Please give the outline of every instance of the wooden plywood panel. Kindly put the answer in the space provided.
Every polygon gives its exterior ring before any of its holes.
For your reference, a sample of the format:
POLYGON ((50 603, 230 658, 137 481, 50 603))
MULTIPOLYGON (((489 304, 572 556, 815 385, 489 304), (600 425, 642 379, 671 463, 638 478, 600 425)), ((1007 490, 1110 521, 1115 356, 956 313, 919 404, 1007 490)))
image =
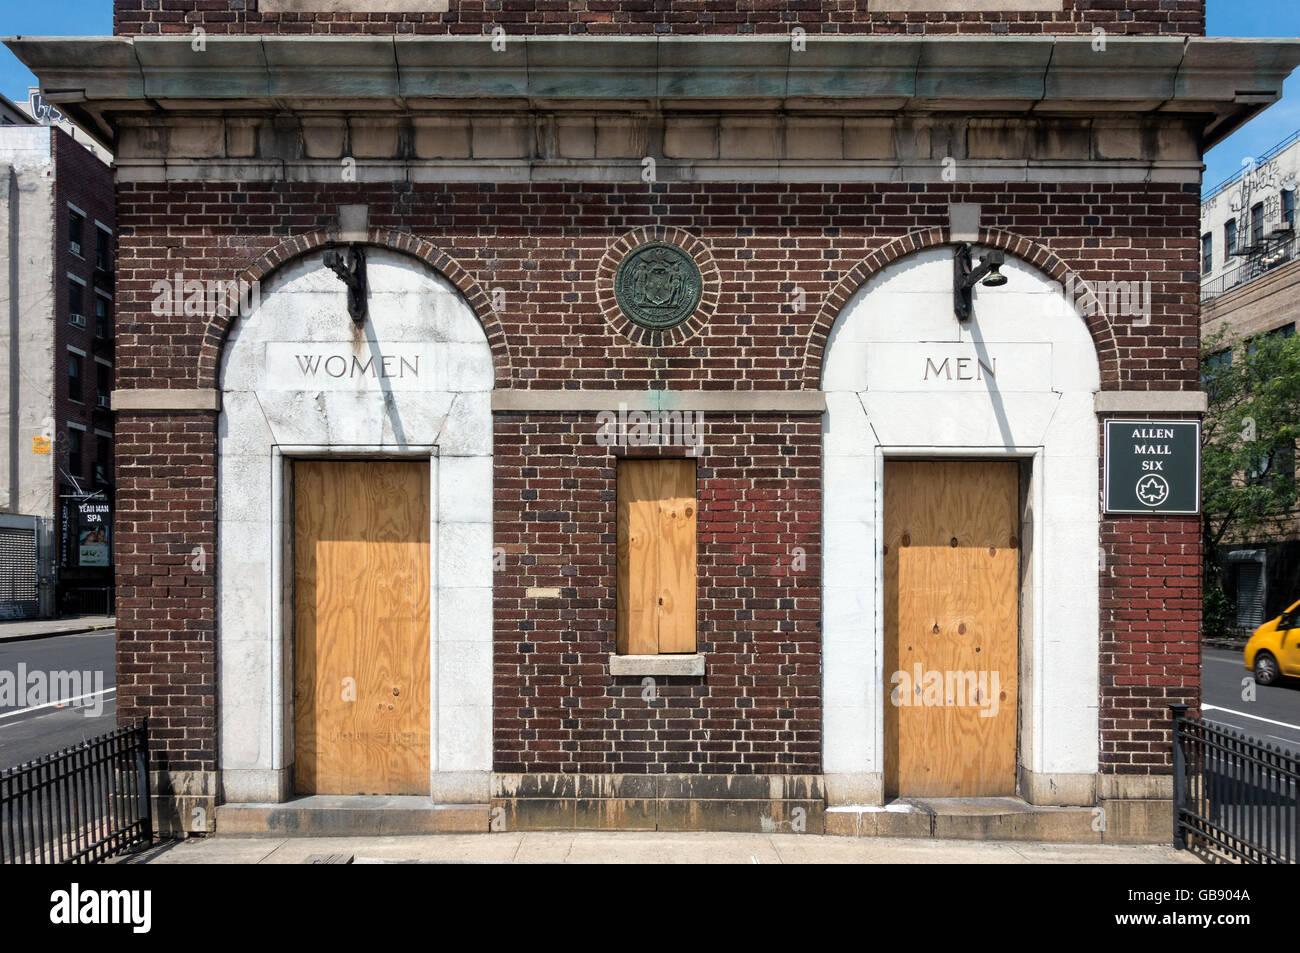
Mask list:
POLYGON ((695 462, 690 460, 662 460, 658 462, 660 497, 658 511, 659 538, 658 557, 659 615, 658 650, 660 654, 696 652, 696 570, 697 556, 695 462))
POLYGON ((889 461, 885 470, 885 539, 884 570, 885 684, 895 695, 885 705, 885 773, 887 794, 936 797, 1013 795, 1015 791, 1018 691, 1018 587, 1019 565, 1018 464, 970 461, 936 462, 889 461))
POLYGON ((658 508, 659 477, 653 460, 621 461, 618 468, 618 537, 617 650, 622 654, 656 654, 658 641, 658 508))
POLYGON ((429 467, 427 462, 365 461, 296 461, 294 467, 295 782, 298 793, 367 794, 428 794, 430 781, 429 608, 429 467))
POLYGON ((697 510, 694 461, 673 459, 621 460, 618 471, 618 586, 616 636, 617 650, 623 654, 689 653, 695 651, 697 510))

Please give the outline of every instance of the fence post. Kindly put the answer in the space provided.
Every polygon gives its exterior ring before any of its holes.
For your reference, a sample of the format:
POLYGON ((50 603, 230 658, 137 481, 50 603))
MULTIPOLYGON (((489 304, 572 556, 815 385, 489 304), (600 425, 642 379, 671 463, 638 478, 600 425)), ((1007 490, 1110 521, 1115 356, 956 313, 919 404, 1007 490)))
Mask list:
POLYGON ((1180 850, 1186 849, 1186 842, 1181 823, 1181 809, 1186 800, 1187 786, 1185 756, 1179 734, 1180 719, 1185 719, 1189 706, 1185 704, 1171 704, 1171 737, 1173 768, 1173 848, 1180 850))
POLYGON ((147 718, 140 721, 138 728, 139 733, 135 751, 138 795, 140 799, 139 808, 144 830, 144 847, 152 846, 153 840, 152 805, 149 776, 148 741, 148 727, 147 718))

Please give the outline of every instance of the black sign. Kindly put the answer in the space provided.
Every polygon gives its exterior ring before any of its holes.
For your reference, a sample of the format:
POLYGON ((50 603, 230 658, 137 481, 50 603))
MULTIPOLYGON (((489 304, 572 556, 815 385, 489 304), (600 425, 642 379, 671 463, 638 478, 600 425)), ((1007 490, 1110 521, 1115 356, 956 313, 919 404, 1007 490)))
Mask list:
POLYGON ((1106 513, 1197 515, 1200 509, 1200 423, 1196 421, 1106 420, 1105 425, 1104 489, 1104 509, 1106 513))
POLYGON ((60 565, 65 568, 90 567, 107 567, 112 565, 111 548, 112 506, 102 495, 86 496, 64 495, 62 505, 62 531, 60 565))

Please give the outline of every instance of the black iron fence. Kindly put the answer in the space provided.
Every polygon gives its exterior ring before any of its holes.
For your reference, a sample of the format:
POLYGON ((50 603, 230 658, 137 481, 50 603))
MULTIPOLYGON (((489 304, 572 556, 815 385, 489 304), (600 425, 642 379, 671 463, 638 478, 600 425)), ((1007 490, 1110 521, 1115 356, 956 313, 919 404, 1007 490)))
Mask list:
POLYGON ((153 827, 148 781, 147 726, 144 722, 122 728, 55 753, 0 772, 0 863, 94 863, 117 852, 152 843, 153 827))
POLYGON ((61 613, 73 615, 112 615, 114 610, 114 591, 112 587, 88 587, 68 590, 63 593, 60 608, 61 613))
POLYGON ((1174 847, 1181 849, 1193 848, 1224 858, 1248 863, 1293 864, 1300 860, 1300 831, 1297 808, 1300 789, 1300 757, 1254 740, 1236 731, 1186 716, 1187 705, 1174 705, 1173 709, 1174 847))

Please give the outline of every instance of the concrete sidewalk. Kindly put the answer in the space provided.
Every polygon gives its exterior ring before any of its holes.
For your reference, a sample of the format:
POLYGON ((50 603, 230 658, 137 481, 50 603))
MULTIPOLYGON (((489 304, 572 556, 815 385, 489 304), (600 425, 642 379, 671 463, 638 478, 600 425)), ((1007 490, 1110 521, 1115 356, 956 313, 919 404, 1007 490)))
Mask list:
POLYGON ((113 861, 118 863, 181 864, 290 864, 330 862, 377 863, 707 863, 778 864, 837 863, 871 864, 1200 864, 1190 853, 1162 846, 1114 846, 887 838, 857 838, 804 834, 551 832, 530 832, 348 838, 215 836, 168 842, 147 852, 113 861))
POLYGON ((115 624, 115 616, 86 615, 53 619, 21 620, 0 622, 0 643, 14 641, 81 633, 113 628, 115 624))

